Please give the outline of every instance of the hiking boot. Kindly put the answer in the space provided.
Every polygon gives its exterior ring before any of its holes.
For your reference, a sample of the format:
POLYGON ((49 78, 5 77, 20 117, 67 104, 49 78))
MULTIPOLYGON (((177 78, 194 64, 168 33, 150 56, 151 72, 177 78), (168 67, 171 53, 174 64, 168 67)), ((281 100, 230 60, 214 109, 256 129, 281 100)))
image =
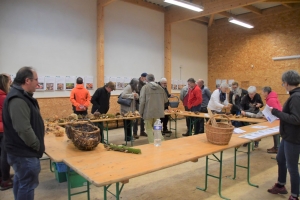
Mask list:
POLYGON ((13 187, 13 181, 10 179, 6 181, 1 181, 0 189, 1 191, 9 189, 13 187))
POLYGON ((172 131, 170 131, 167 129, 166 129, 161 132, 165 134, 166 133, 172 133, 172 131))
POLYGON ((275 183, 275 184, 272 188, 267 190, 269 193, 276 194, 286 194, 288 193, 285 187, 286 186, 282 186, 277 183, 275 183), (278 187, 278 185, 280 186, 282 187, 278 187))
POLYGON ((300 200, 298 198, 291 195, 288 200, 300 200))
POLYGON ((143 136, 147 137, 147 134, 144 132, 143 132, 139 134, 141 135, 139 136, 143 136))
POLYGON ((274 147, 270 149, 267 149, 267 153, 272 153, 277 154, 278 150, 278 149, 274 147))
POLYGON ((133 134, 133 136, 135 139, 139 139, 139 136, 137 134, 133 134))

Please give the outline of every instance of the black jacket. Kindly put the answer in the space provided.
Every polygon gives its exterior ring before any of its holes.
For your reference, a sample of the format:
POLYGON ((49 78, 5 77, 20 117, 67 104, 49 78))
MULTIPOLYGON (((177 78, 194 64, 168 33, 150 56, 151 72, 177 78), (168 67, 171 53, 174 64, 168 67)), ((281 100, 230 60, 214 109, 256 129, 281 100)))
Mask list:
POLYGON ((235 100, 235 104, 233 104, 233 94, 235 94, 231 91, 230 90, 229 97, 229 103, 232 104, 231 112, 232 114, 236 114, 236 112, 241 110, 241 104, 240 106, 243 97, 248 94, 247 90, 242 89, 241 96, 236 96, 235 100))
POLYGON ((43 120, 40 114, 39 106, 37 100, 35 99, 22 89, 18 87, 13 86, 10 91, 5 100, 3 110, 4 128, 5 148, 8 153, 15 156, 22 157, 34 157, 41 158, 45 150, 44 139, 44 133, 45 129, 43 120), (9 112, 9 108, 8 104, 12 98, 20 98, 24 100, 28 105, 30 109, 30 123, 33 130, 40 143, 40 147, 39 152, 30 147, 26 145, 24 141, 20 138, 18 134, 13 127, 12 121, 9 112))
POLYGON ((282 138, 288 142, 300 145, 300 88, 298 87, 289 92, 290 96, 287 100, 283 107, 283 108, 282 112, 276 109, 272 109, 272 114, 279 118, 280 120, 280 136, 281 134, 282 138))
MULTIPOLYGON (((171 93, 170 95, 168 91, 167 88, 162 87, 159 81, 158 83, 164 90, 168 98, 172 97, 171 96, 171 93)), ((169 101, 165 103, 164 108, 164 109, 168 109, 169 103, 169 101)))
MULTIPOLYGON (((145 83, 142 81, 141 80, 139 77, 138 81, 139 79, 138 87, 138 91, 136 91, 139 96, 140 94, 140 92, 142 88, 146 83, 145 83)), ((137 104, 137 111, 139 108, 138 109, 139 99, 136 100, 137 104)))
POLYGON ((261 104, 260 109, 264 105, 260 95, 257 92, 251 101, 251 97, 250 99, 249 95, 245 95, 242 99, 241 104, 241 110, 246 111, 244 112, 249 112, 257 114, 259 112, 259 108, 257 107, 256 106, 257 103, 260 103, 261 104))
POLYGON ((101 87, 96 90, 92 97, 91 102, 93 104, 92 108, 91 113, 93 113, 97 110, 102 114, 106 114, 108 112, 109 108, 110 95, 112 95, 104 88, 106 87, 101 87))

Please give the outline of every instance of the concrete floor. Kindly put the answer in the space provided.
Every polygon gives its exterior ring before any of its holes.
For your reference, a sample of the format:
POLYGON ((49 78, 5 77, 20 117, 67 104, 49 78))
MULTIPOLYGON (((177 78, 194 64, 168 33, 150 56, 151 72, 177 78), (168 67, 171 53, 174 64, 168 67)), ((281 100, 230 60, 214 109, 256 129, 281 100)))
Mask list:
MULTIPOLYGON (((121 199, 126 200, 152 200, 156 199, 173 200, 198 200, 203 199, 210 200, 221 199, 218 194, 218 181, 213 178, 208 178, 208 188, 206 192, 201 191, 196 189, 196 186, 204 187, 205 163, 205 158, 200 158, 197 163, 190 162, 186 163, 156 172, 131 179, 125 186, 121 194, 121 199)), ((237 180, 231 180, 233 173, 233 156, 234 150, 230 149, 224 152, 222 192, 223 196, 236 200, 262 200, 277 200, 288 199, 289 195, 276 195, 270 194, 266 191, 276 182, 277 176, 277 169, 276 160, 270 159, 276 154, 267 154, 266 149, 272 147, 273 141, 272 137, 264 138, 260 143, 259 148, 251 153, 251 182, 260 185, 258 189, 247 184, 247 174, 245 169, 239 168, 237 172, 237 180)), ((55 179, 54 175, 49 169, 49 160, 42 160, 41 163, 40 183, 38 187, 35 191, 35 200, 49 200, 47 199, 63 200, 67 199, 67 183, 58 183, 55 179)), ((109 131, 110 141, 117 144, 123 144, 124 133, 122 128, 109 131)), ((103 199, 103 187, 99 188, 92 185, 90 190, 92 200, 98 200, 103 199)), ((0 191, 0 200, 13 200, 12 189, 4 191, 0 191)), ((186 131, 185 120, 178 120, 178 134, 179 138, 186 131)), ((210 160, 209 169, 210 173, 218 175, 219 164, 210 160)), ((239 163, 245 165, 248 157, 243 153, 239 153, 238 158, 239 163)), ((147 144, 147 137, 142 137, 135 141, 134 145, 147 144)), ((71 198, 76 200, 86 199, 86 194, 80 194, 71 198)), ((288 177, 286 189, 290 191, 289 177, 288 177)), ((112 195, 108 194, 108 199, 115 199, 112 195)), ((131 167, 136 168, 140 167, 133 163, 131 167)), ((174 133, 170 138, 165 140, 174 139, 174 133)), ((77 188, 72 191, 80 190, 82 188, 77 188)), ((244 146, 239 149, 246 149, 244 146)))

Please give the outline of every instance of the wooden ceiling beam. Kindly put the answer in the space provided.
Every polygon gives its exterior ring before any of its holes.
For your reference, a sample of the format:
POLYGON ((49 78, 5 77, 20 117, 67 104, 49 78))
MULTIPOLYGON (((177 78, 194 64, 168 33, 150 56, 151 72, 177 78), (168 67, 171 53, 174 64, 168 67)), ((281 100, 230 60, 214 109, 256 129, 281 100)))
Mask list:
POLYGON ((189 20, 191 21, 199 24, 206 25, 207 27, 208 23, 194 19, 189 20))
POLYGON ((216 14, 212 14, 210 17, 208 25, 210 27, 213 23, 214 19, 214 15, 216 14))
POLYGON ((250 5, 256 3, 262 2, 265 0, 212 0, 194 0, 193 3, 196 4, 200 5, 200 4, 204 7, 204 11, 200 12, 196 12, 183 8, 178 7, 180 6, 171 6, 167 9, 166 13, 167 17, 167 23, 173 23, 177 22, 184 21, 214 14, 237 8, 244 6, 250 5))
POLYGON ((220 12, 216 14, 221 15, 228 18, 235 16, 234 15, 229 13, 225 11, 224 12, 220 12))
POLYGON ((206 17, 202 17, 194 19, 200 21, 207 23, 209 22, 209 19, 206 17))
POLYGON ((264 2, 281 3, 300 3, 300 0, 264 0, 264 2))
POLYGON ((163 12, 165 12, 165 8, 161 6, 148 2, 147 2, 143 0, 121 0, 125 2, 130 3, 144 7, 157 11, 165 13, 163 12))
POLYGON ((102 6, 106 6, 115 1, 117 0, 98 0, 97 3, 97 4, 102 6))
POLYGON ((282 5, 288 8, 293 8, 293 4, 283 3, 282 4, 282 5))
POLYGON ((262 15, 262 13, 261 9, 260 9, 256 7, 251 5, 246 5, 248 6, 244 6, 242 7, 256 14, 261 15, 262 15))

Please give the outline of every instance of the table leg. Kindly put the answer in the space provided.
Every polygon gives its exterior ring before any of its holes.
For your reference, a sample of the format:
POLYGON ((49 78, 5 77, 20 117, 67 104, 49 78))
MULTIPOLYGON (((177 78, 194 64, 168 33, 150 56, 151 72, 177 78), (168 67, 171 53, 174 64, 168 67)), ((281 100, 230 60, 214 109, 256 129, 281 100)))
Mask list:
POLYGON ((236 167, 238 167, 242 168, 247 169, 247 181, 250 186, 257 187, 257 188, 260 186, 251 183, 250 180, 250 154, 252 146, 253 145, 248 144, 247 147, 248 147, 248 151, 247 152, 239 151, 240 152, 247 153, 247 166, 238 165, 236 159, 238 148, 234 148, 234 174, 233 179, 236 179, 236 167))
MULTIPOLYGON (((133 137, 132 128, 133 124, 131 119, 128 125, 128 121, 130 120, 125 120, 125 125, 124 123, 125 130, 125 134, 127 138, 127 127, 130 126, 130 138, 131 146, 133 146, 133 137)), ((127 146, 127 139, 126 137, 126 141, 125 145, 127 146)))
MULTIPOLYGON (((171 115, 167 116, 169 117, 169 122, 170 130, 174 130, 175 132, 175 138, 177 138, 177 116, 176 114, 174 119, 171 115), (174 121, 175 124, 175 128, 172 128, 172 123, 170 122, 174 121)), ((169 137, 171 136, 171 134, 168 136, 166 137, 169 137)))
POLYGON ((213 155, 215 159, 210 159, 207 155, 206 158, 206 168, 205 183, 205 187, 203 188, 197 187, 197 189, 204 191, 206 191, 207 187, 208 184, 206 183, 208 182, 207 179, 208 176, 215 178, 219 180, 219 186, 218 191, 219 195, 222 199, 231 200, 228 198, 223 196, 221 192, 222 192, 222 169, 223 155, 223 151, 220 152, 220 157, 215 156, 215 154, 211 154, 213 155), (214 161, 219 162, 219 176, 212 175, 208 173, 208 160, 210 160, 214 161))
POLYGON ((114 196, 115 196, 116 200, 120 200, 120 195, 125 184, 123 182, 121 188, 120 186, 120 182, 117 182, 116 185, 116 194, 114 194, 108 190, 111 185, 112 184, 105 186, 104 187, 104 200, 107 200, 107 192, 108 192, 114 196))

